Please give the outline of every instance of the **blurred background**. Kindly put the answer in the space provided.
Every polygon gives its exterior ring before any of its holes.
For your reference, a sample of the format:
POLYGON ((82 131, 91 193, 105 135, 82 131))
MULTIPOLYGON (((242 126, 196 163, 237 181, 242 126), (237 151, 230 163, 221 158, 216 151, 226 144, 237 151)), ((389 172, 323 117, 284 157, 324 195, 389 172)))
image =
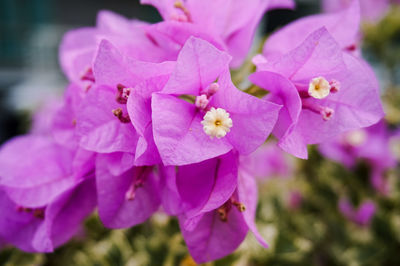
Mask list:
MULTIPOLYGON (((338 162, 324 158, 316 146, 310 149, 310 159, 306 161, 296 160, 273 150, 271 158, 280 159, 270 166, 271 171, 260 177, 260 202, 257 217, 258 226, 271 245, 267 251, 259 247, 254 239, 249 237, 233 255, 208 265, 400 265, 400 190, 398 165, 381 171, 391 190, 384 195, 372 187, 369 180, 373 170, 371 162, 360 157, 351 169, 338 162), (348 208, 361 208, 365 202, 373 202, 373 210, 368 217, 355 217, 348 208)), ((0 144, 14 136, 28 131, 32 112, 41 107, 44 102, 61 96, 67 82, 58 65, 58 47, 65 31, 79 27, 94 26, 98 10, 108 9, 127 17, 153 22, 161 21, 160 17, 153 7, 139 5, 139 0, 0 0, 0 144)), ((103 227, 96 216, 91 217, 78 237, 52 254, 25 254, 15 249, 8 247, 0 251, 0 265, 195 265, 189 256, 179 231, 177 222, 158 212, 149 222, 128 230, 108 230, 103 227)), ((364 56, 373 67, 379 79, 386 112, 385 127, 392 132, 400 126, 400 8, 394 5, 374 21, 364 21, 362 27, 364 39, 362 48, 364 56)), ((296 11, 278 10, 270 12, 264 18, 260 32, 265 35, 300 17, 320 12, 321 3, 316 0, 299 0, 296 11)), ((400 144, 385 142, 387 146, 395 146, 400 144)))

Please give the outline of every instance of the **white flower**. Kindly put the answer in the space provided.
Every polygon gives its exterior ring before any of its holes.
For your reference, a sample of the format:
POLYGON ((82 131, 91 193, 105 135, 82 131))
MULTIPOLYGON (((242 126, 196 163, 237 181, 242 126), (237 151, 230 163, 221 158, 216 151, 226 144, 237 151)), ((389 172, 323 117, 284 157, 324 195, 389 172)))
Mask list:
POLYGON ((321 77, 316 77, 318 78, 314 78, 310 81, 309 86, 308 92, 311 97, 318 99, 322 99, 328 96, 330 92, 331 88, 331 86, 330 84, 325 78, 321 77))
POLYGON ((230 130, 230 129, 233 125, 232 119, 230 117, 229 113, 225 110, 221 108, 216 109, 213 107, 204 115, 202 123, 204 132, 212 138, 214 137, 221 138, 225 136, 230 130))
POLYGON ((365 142, 367 139, 367 133, 362 129, 358 129, 360 130, 356 130, 346 133, 345 136, 345 142, 350 145, 356 147, 360 146, 365 143, 365 142))

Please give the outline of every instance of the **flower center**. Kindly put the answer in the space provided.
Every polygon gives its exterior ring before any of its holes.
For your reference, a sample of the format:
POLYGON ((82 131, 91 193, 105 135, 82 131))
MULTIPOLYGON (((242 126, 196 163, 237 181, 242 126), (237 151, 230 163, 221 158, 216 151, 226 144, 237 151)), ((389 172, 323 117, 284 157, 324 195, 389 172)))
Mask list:
POLYGON ((232 119, 230 118, 230 114, 225 110, 221 108, 217 108, 211 107, 211 109, 206 113, 201 122, 202 123, 204 132, 212 138, 214 137, 219 138, 221 138, 225 136, 230 130, 230 129, 233 125, 232 119))
POLYGON ((309 84, 308 92, 311 97, 318 99, 322 99, 328 96, 330 92, 330 85, 328 81, 324 78, 322 77, 319 77, 312 79, 310 83, 309 84))
POLYGON ((340 84, 337 80, 333 80, 329 82, 323 77, 316 77, 311 80, 309 84, 308 91, 308 96, 310 96, 317 99, 322 99, 326 97, 331 93, 335 93, 339 91, 340 89, 340 84))

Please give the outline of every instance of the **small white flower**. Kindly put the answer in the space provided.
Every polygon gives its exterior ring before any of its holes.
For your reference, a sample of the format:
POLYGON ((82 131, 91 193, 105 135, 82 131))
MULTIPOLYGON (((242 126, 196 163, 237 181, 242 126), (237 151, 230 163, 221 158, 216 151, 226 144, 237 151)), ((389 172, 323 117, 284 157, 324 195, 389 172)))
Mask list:
POLYGON ((360 146, 365 143, 365 142, 367 139, 367 135, 365 131, 366 130, 360 129, 359 130, 355 130, 347 133, 345 135, 345 142, 349 145, 356 147, 360 146))
POLYGON ((233 125, 232 119, 230 117, 229 113, 225 110, 221 108, 216 109, 213 107, 204 115, 202 123, 204 132, 212 138, 214 137, 221 138, 225 136, 230 130, 230 129, 233 125))
POLYGON ((316 77, 318 78, 314 78, 310 81, 309 86, 308 92, 311 97, 318 99, 322 99, 328 96, 330 92, 331 88, 331 86, 330 84, 325 78, 321 77, 316 77))

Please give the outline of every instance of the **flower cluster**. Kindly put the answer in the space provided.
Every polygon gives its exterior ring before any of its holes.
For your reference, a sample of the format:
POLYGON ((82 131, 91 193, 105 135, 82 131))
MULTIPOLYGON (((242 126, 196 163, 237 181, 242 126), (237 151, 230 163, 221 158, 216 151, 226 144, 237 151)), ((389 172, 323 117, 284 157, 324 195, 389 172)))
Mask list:
POLYGON ((300 19, 272 35, 265 44, 262 54, 253 58, 258 70, 248 78, 255 84, 269 92, 264 98, 258 98, 236 88, 231 79, 230 69, 240 66, 248 52, 258 23, 266 11, 275 8, 293 8, 292 0, 273 1, 269 0, 142 0, 142 4, 151 4, 157 8, 164 20, 155 24, 129 20, 107 11, 100 12, 96 28, 83 28, 66 33, 60 48, 60 64, 70 82, 62 104, 49 108, 35 119, 31 133, 11 140, 0 149, 0 205, 3 214, 0 218, 0 238, 28 252, 50 252, 70 239, 77 231, 82 220, 97 207, 101 221, 108 228, 127 228, 144 222, 161 207, 167 214, 177 217, 184 239, 193 258, 200 263, 221 258, 234 251, 250 230, 264 248, 266 243, 258 232, 254 221, 257 203, 256 166, 246 162, 255 161, 262 165, 264 161, 248 159, 267 139, 271 132, 279 141, 277 146, 299 158, 307 158, 307 145, 326 142, 344 132, 372 125, 383 117, 377 83, 373 73, 358 53, 358 32, 360 13, 357 1, 344 10, 333 14, 319 15, 300 19))

